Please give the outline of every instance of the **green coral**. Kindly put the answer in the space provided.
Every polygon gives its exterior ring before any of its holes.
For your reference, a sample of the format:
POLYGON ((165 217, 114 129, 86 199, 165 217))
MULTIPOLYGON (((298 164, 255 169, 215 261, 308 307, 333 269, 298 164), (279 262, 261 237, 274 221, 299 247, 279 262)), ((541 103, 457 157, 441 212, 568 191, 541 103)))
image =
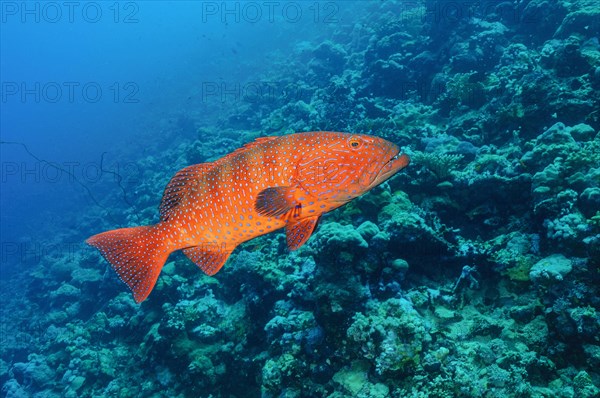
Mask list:
POLYGON ((516 265, 508 268, 503 272, 510 280, 520 282, 526 282, 530 280, 529 274, 532 266, 535 261, 535 257, 531 256, 522 256, 516 261, 516 265))
POLYGON ((600 164, 600 139, 594 139, 594 140, 586 142, 582 147, 572 151, 567 154, 564 160, 565 171, 569 174, 576 172, 574 171, 586 170, 592 167, 598 167, 600 164))
POLYGON ((596 387, 589 373, 582 369, 573 379, 573 383, 575 391, 578 397, 584 398, 588 398, 597 397, 600 395, 600 388, 596 387))
POLYGON ((368 248, 368 244, 358 231, 351 225, 343 225, 335 222, 331 222, 322 226, 314 236, 311 245, 324 255, 331 255, 335 253, 343 261, 348 262, 352 262, 360 250, 368 248))
POLYGON ((591 217, 588 221, 589 224, 594 225, 597 227, 600 227, 600 210, 598 210, 595 215, 591 217))
POLYGON ((422 165, 432 173, 433 173, 438 180, 443 180, 451 178, 454 174, 454 172, 463 158, 463 156, 458 154, 436 153, 415 152, 412 156, 413 163, 422 165))
POLYGON ((466 73, 456 73, 450 77, 446 84, 446 90, 442 97, 448 100, 456 106, 463 105, 468 105, 474 102, 474 96, 482 96, 486 87, 483 82, 476 81, 473 77, 476 76, 476 72, 468 72, 466 73))
POLYGON ((342 398, 348 394, 353 397, 362 398, 385 398, 389 397, 389 388, 385 385, 381 383, 374 384, 370 382, 368 377, 369 363, 365 361, 353 361, 351 366, 344 368, 333 375, 333 381, 339 384, 344 390, 345 394, 332 394, 327 398, 342 398))
POLYGON ((510 280, 520 282, 525 282, 529 281, 529 273, 532 267, 539 259, 532 251, 536 251, 537 239, 536 235, 529 234, 525 234, 518 232, 512 232, 512 233, 501 235, 492 240, 488 244, 491 249, 491 258, 502 267, 502 273, 507 276, 510 280))
POLYGON ((282 386, 286 384, 285 381, 289 381, 290 378, 294 377, 298 377, 303 373, 298 371, 301 367, 301 362, 290 353, 284 353, 280 356, 268 359, 262 369, 262 389, 263 393, 275 393, 278 397, 283 389, 282 386))
POLYGON ((355 355, 370 360, 375 363, 375 369, 378 374, 382 374, 390 372, 406 372, 418 365, 420 361, 420 354, 423 349, 423 343, 430 338, 427 332, 427 328, 422 319, 408 301, 404 299, 391 299, 382 303, 370 302, 366 314, 358 313, 354 316, 352 325, 347 329, 347 336, 353 343, 355 355))

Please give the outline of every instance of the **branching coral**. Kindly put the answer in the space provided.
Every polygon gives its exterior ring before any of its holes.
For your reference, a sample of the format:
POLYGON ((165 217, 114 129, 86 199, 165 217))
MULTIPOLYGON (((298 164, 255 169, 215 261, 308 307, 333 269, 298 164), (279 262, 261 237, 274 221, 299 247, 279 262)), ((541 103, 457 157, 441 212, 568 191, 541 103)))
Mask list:
POLYGON ((435 175, 438 180, 446 180, 453 176, 453 173, 458 166, 463 157, 462 155, 454 154, 445 154, 447 153, 440 154, 419 152, 415 152, 411 157, 415 164, 424 166, 435 175))

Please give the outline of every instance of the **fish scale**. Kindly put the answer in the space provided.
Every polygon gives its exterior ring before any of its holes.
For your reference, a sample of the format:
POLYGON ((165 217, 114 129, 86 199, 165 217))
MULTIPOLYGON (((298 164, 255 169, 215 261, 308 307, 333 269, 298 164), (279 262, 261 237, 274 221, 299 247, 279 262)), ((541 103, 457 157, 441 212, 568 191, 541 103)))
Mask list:
POLYGON ((92 236, 85 242, 97 248, 132 292, 136 303, 145 300, 153 289, 160 272, 170 253, 180 250, 208 275, 214 275, 221 269, 234 249, 241 243, 285 227, 287 245, 290 250, 296 250, 306 242, 314 231, 321 215, 341 206, 383 182, 409 164, 408 155, 400 154, 397 145, 377 137, 335 132, 308 132, 275 137, 262 137, 213 162, 189 166, 176 173, 165 188, 159 208, 160 222, 156 225, 117 229, 92 236))

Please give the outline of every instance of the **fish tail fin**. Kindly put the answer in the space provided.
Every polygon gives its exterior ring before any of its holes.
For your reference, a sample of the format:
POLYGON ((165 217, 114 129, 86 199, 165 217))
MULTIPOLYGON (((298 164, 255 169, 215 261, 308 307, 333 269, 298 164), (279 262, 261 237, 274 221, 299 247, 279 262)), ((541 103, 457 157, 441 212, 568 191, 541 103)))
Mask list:
POLYGON ((95 235, 87 239, 86 243, 98 249, 104 258, 109 262, 120 278, 131 289, 135 301, 139 303, 145 300, 151 292, 166 261, 171 251, 168 247, 168 243, 161 233, 161 229, 156 227, 158 226, 144 226, 112 230, 95 235))

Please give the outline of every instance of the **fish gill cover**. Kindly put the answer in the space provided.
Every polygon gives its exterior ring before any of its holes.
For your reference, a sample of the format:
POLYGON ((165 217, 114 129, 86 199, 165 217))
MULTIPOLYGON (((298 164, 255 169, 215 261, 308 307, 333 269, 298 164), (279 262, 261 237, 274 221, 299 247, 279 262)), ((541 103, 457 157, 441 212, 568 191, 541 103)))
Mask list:
POLYGON ((535 0, 512 2, 494 1, 140 2, 1 2, 1 224, 0 389, 5 397, 148 397, 594 397, 600 394, 600 48, 600 7, 593 0, 535 0), (374 135, 396 144, 411 156, 411 164, 399 174, 323 218, 303 247, 289 253, 285 233, 270 233, 239 245, 218 275, 207 276, 180 254, 169 256, 150 297, 138 305, 106 261, 83 241, 100 231, 158 223, 162 193, 170 178, 185 166, 214 161, 257 138, 305 131, 337 131, 374 135))

